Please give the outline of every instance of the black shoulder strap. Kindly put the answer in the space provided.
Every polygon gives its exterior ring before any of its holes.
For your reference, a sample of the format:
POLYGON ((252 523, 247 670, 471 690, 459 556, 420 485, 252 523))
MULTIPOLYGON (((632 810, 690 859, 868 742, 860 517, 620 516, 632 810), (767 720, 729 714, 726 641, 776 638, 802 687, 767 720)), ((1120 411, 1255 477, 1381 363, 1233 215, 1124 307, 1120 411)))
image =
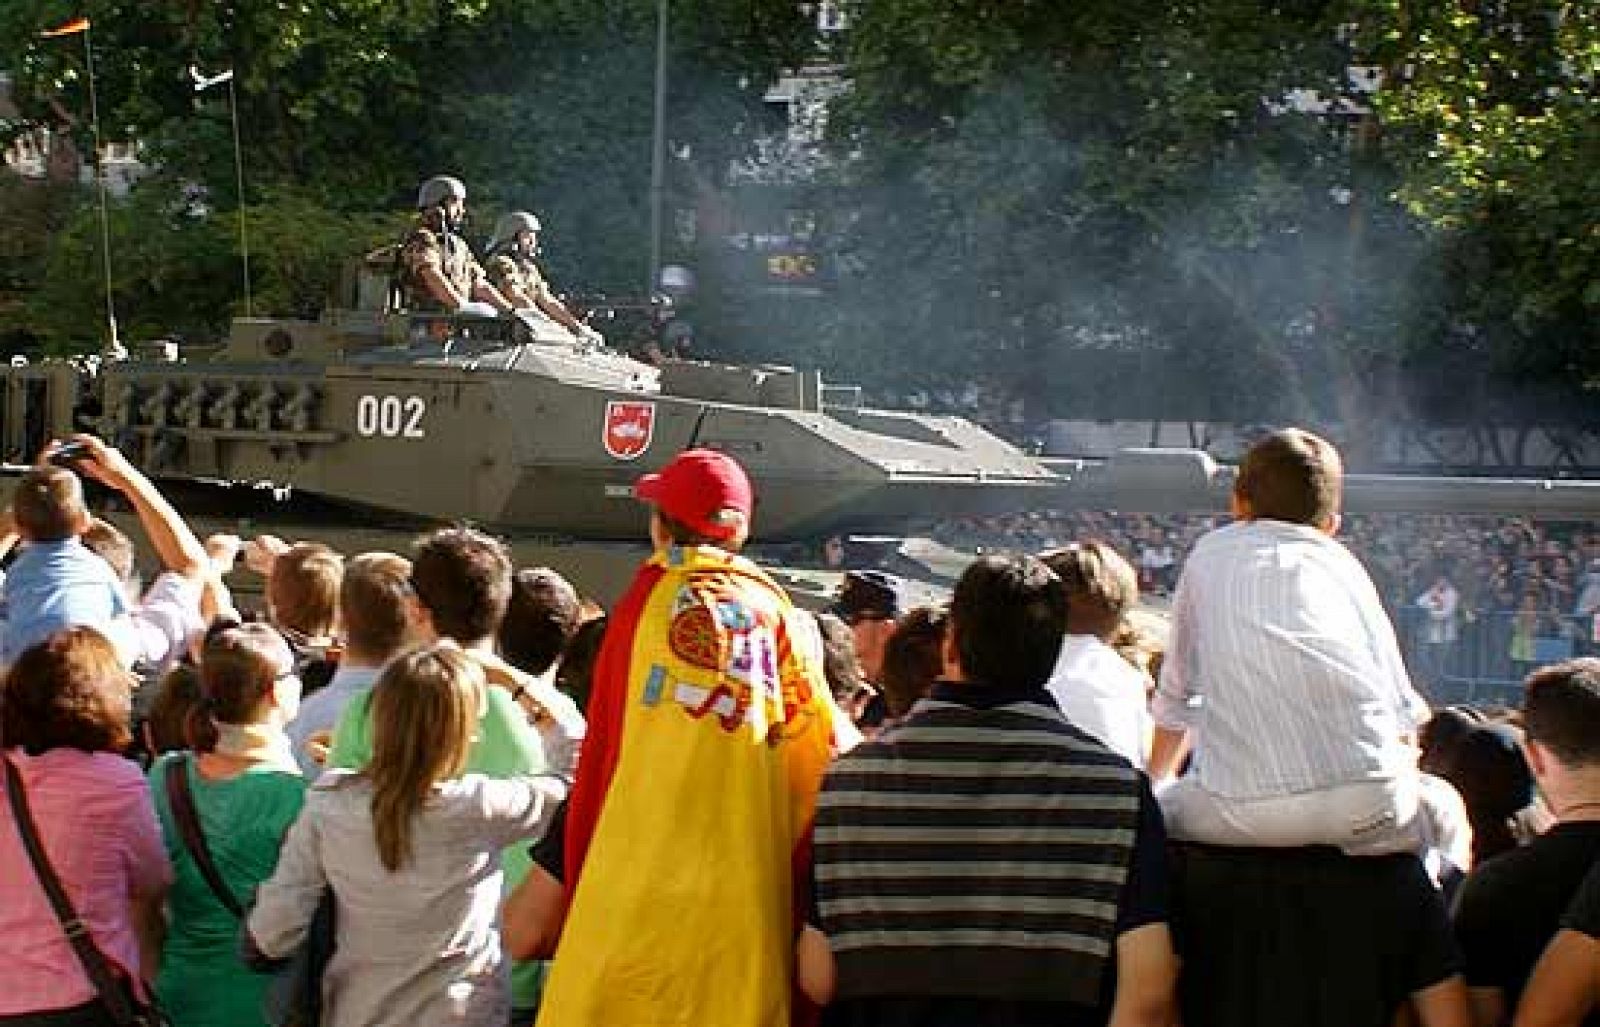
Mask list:
POLYGON ((9 758, 3 758, 5 783, 12 815, 34 871, 67 938, 98 995, 117 1024, 128 1025, 137 1023, 137 1015, 107 959, 95 944, 88 927, 78 916, 45 853, 21 781, 20 773, 9 758))
POLYGON ((186 849, 218 901, 236 917, 243 919, 244 910, 221 877, 211 857, 200 822, 188 781, 187 768, 190 757, 180 757, 169 760, 164 769, 163 776, 169 808, 177 825, 186 849))

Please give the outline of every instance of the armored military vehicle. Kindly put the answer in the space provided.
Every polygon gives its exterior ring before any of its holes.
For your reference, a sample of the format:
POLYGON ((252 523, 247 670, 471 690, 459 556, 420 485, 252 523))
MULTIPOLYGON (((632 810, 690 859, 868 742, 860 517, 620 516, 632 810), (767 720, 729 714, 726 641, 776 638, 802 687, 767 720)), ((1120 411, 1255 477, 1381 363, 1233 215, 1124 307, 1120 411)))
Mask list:
POLYGON ((204 358, 176 353, 98 363, 50 363, 9 369, 1 416, 6 459, 27 461, 49 436, 90 429, 113 441, 153 477, 228 482, 270 482, 346 506, 431 519, 466 519, 507 530, 583 538, 639 538, 643 525, 631 484, 685 447, 708 446, 734 454, 748 468, 758 488, 757 534, 762 540, 812 538, 834 531, 897 529, 918 518, 1023 508, 1043 503, 1060 478, 1052 471, 966 420, 865 409, 854 390, 827 387, 816 372, 668 359, 655 366, 605 348, 577 343, 568 332, 537 317, 487 318, 390 310, 380 256, 354 290, 358 301, 311 321, 240 319, 222 349, 204 358))

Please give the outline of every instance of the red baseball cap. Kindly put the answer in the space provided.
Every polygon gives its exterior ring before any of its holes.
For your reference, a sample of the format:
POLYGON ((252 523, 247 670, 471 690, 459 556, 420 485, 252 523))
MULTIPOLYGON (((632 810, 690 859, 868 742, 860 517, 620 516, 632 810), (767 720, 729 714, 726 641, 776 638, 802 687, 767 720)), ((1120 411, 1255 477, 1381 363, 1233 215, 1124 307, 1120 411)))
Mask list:
POLYGON ((747 474, 739 463, 724 453, 707 449, 690 449, 679 454, 658 472, 644 475, 636 483, 634 495, 653 504, 665 515, 708 538, 729 539, 748 526, 753 506, 753 490, 747 474))

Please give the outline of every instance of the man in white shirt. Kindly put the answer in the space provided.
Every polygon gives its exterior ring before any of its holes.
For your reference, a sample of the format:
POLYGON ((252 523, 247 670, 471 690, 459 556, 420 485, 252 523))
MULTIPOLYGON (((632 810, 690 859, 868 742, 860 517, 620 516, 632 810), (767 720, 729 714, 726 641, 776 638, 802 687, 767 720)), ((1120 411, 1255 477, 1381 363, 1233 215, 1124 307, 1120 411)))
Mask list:
POLYGON ((1417 599, 1417 604, 1427 615, 1422 634, 1425 676, 1435 685, 1449 668, 1449 656, 1459 637, 1459 593, 1445 574, 1441 572, 1427 591, 1417 599))
POLYGON ((1068 597, 1066 632, 1054 671, 1046 686, 1069 723, 1090 735, 1141 770, 1147 765, 1153 725, 1147 699, 1149 679, 1108 644, 1137 600, 1138 588, 1136 573, 1128 562, 1107 543, 1093 541, 1044 552, 1039 558, 1061 579, 1068 597))
POLYGON ((1188 740, 1194 744, 1193 768, 1159 793, 1173 836, 1212 844, 1273 846, 1336 845, 1353 855, 1428 850, 1444 842, 1453 818, 1464 815, 1458 797, 1441 812, 1438 789, 1424 788, 1411 739, 1431 714, 1409 680, 1389 621, 1367 572, 1337 540, 1343 466, 1332 444, 1302 429, 1273 432, 1250 449, 1240 467, 1232 498, 1236 522, 1202 537, 1187 562, 1174 599, 1172 636, 1153 708, 1157 729, 1149 771, 1158 782, 1174 774, 1188 740))

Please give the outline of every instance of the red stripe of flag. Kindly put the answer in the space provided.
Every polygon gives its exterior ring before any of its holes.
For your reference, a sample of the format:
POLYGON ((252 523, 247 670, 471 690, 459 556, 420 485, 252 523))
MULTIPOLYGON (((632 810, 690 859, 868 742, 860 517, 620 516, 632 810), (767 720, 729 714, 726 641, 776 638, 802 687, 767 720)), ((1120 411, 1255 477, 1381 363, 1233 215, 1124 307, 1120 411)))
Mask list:
POLYGON ((572 901, 622 748, 622 728, 628 705, 634 643, 648 600, 665 575, 664 567, 647 565, 640 570, 627 592, 611 611, 593 676, 593 685, 587 710, 588 729, 582 745, 574 785, 568 801, 566 835, 564 842, 564 882, 568 907, 572 901))

